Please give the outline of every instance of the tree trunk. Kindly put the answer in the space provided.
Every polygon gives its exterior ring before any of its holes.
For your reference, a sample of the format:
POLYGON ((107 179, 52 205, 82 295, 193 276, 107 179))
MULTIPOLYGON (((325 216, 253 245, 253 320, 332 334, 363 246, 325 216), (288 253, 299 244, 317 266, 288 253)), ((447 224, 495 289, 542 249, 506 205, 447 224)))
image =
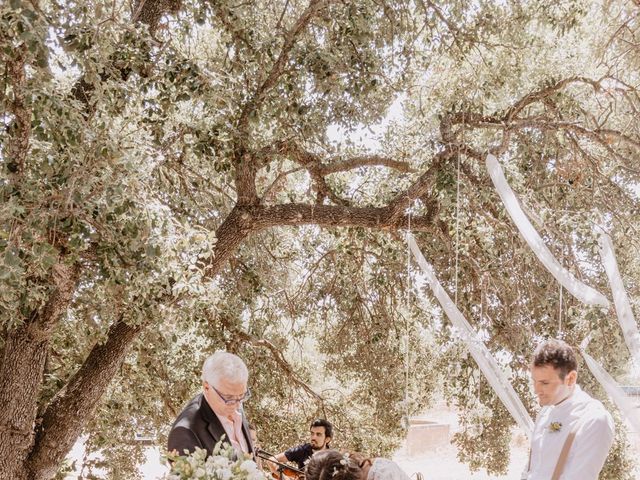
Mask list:
POLYGON ((34 423, 37 409, 37 399, 41 383, 42 373, 48 349, 48 341, 38 341, 30 335, 29 328, 26 324, 8 336, 6 343, 3 358, 0 367, 0 410, 0 480, 16 480, 27 478, 24 471, 23 466, 32 444, 33 438, 34 423))
POLYGON ((129 347, 143 329, 142 325, 130 325, 120 321, 111 326, 106 342, 94 346, 83 365, 64 388, 56 394, 46 409, 36 430, 35 444, 27 461, 30 480, 47 480, 54 477, 60 464, 69 452, 80 434, 83 426, 92 415, 99 401, 124 360, 129 347))
POLYGON ((46 358, 48 354, 50 337, 61 316, 67 310, 77 283, 79 271, 78 267, 59 264, 53 268, 52 277, 55 288, 41 311, 36 313, 15 330, 8 332, 0 366, 0 443, 0 480, 18 480, 26 478, 24 464, 32 446, 40 391, 46 358))

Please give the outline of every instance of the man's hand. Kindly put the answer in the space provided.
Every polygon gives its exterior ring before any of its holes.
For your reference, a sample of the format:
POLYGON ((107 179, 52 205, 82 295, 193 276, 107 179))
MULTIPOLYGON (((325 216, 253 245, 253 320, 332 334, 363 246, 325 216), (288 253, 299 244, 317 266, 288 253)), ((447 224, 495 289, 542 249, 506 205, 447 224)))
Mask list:
POLYGON ((278 465, 275 463, 277 460, 275 456, 271 456, 273 457, 270 457, 268 462, 267 463, 269 468, 271 472, 275 474, 277 473, 278 465))

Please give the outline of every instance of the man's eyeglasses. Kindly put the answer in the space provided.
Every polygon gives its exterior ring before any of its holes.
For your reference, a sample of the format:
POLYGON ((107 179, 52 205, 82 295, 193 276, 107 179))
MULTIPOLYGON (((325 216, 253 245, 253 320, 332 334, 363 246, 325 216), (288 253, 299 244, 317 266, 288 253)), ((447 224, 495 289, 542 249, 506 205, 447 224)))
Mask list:
POLYGON ((249 388, 242 396, 238 398, 234 398, 223 394, 214 387, 213 385, 209 384, 209 385, 226 405, 232 405, 237 403, 241 403, 247 400, 251 397, 251 392, 249 388))

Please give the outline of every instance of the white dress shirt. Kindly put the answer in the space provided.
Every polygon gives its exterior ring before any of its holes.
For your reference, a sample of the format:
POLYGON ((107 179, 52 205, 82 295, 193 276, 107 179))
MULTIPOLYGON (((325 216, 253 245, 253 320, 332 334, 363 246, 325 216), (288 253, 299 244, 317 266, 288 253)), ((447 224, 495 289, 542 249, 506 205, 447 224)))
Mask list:
POLYGON ((234 410, 233 419, 215 413, 224 429, 230 442, 238 453, 238 454, 249 453, 248 444, 242 430, 242 416, 240 412, 234 410))
POLYGON ((572 395, 558 405, 543 407, 536 420, 532 437, 530 465, 528 473, 524 478, 528 480, 550 480, 567 437, 572 430, 577 427, 576 433, 560 480, 597 480, 614 439, 614 421, 601 403, 587 395, 577 384, 572 395))

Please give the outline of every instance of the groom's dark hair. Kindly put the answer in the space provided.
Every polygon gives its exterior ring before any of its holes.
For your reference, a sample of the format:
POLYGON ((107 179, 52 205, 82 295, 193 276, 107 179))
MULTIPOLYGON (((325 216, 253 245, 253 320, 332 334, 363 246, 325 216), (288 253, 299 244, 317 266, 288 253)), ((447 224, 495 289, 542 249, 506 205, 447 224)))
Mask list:
POLYGON ((558 371, 560 379, 564 380, 565 376, 572 371, 577 371, 577 361, 576 356, 572 348, 566 342, 559 340, 553 339, 545 342, 538 346, 534 353, 533 364, 534 367, 541 367, 549 365, 558 371))

